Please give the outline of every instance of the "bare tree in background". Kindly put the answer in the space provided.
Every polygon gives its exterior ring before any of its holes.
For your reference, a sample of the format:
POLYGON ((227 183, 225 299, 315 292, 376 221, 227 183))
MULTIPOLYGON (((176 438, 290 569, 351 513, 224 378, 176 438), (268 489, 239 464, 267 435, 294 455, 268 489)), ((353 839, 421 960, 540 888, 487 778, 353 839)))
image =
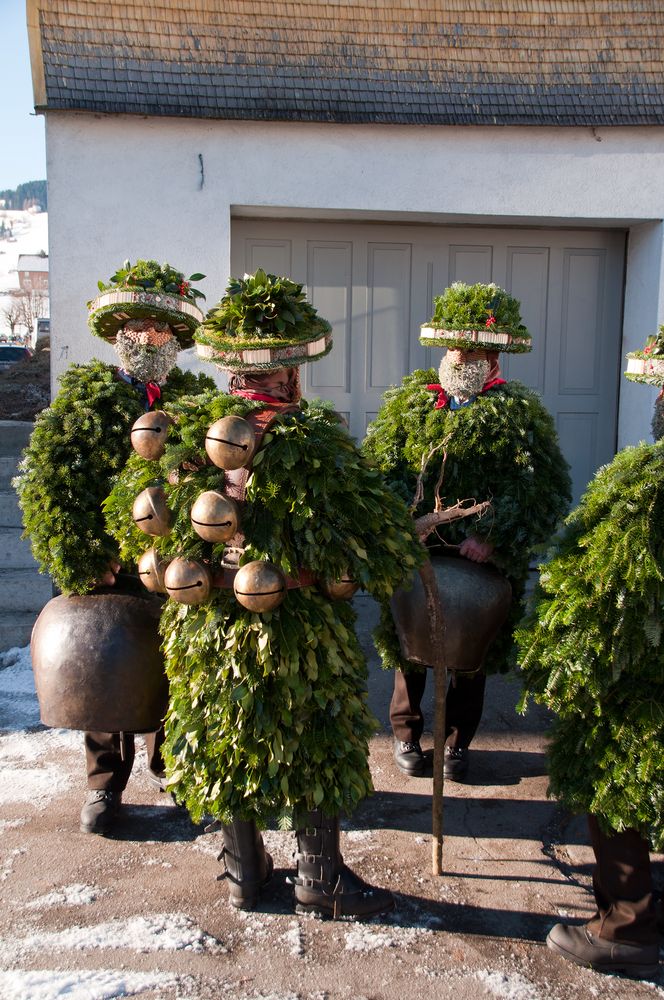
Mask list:
POLYGON ((29 333, 33 330, 37 319, 42 317, 47 313, 48 296, 45 292, 33 289, 33 291, 21 293, 18 297, 20 313, 20 324, 26 327, 29 333))
POLYGON ((17 326, 22 324, 22 310, 19 302, 13 301, 2 309, 3 325, 9 328, 11 336, 13 337, 17 326))

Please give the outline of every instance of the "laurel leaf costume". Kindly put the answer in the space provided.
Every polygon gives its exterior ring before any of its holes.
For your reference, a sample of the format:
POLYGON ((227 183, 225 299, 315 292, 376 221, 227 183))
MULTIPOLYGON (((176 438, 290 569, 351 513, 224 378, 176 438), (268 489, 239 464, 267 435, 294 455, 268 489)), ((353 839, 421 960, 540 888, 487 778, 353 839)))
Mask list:
MULTIPOLYGON (((171 788, 196 819, 207 813, 227 824, 238 817, 264 824, 275 815, 288 816, 296 807, 319 808, 332 815, 351 809, 372 790, 367 760, 369 739, 376 725, 366 705, 366 662, 353 628, 357 616, 349 603, 329 600, 314 585, 290 589, 282 605, 272 612, 255 613, 242 608, 228 589, 215 588, 209 600, 194 607, 168 601, 161 623, 171 695, 165 752, 171 788)), ((409 576, 423 554, 405 504, 385 486, 380 474, 366 462, 331 409, 303 402, 297 413, 277 414, 253 460, 242 521, 246 547, 243 561, 266 559, 292 578, 302 570, 333 580, 346 571, 371 594, 385 600, 409 576)), ((189 514, 194 499, 203 491, 224 488, 225 472, 205 463, 204 438, 210 424, 228 414, 246 416, 264 409, 264 404, 233 396, 211 394, 168 407, 174 420, 163 459, 152 463, 133 455, 106 503, 109 530, 119 542, 123 561, 138 559, 149 543, 130 518, 133 499, 149 485, 162 485, 175 521, 171 533, 153 542, 165 559, 178 555, 202 559, 213 566, 222 558, 224 546, 203 541, 192 529, 189 514)))

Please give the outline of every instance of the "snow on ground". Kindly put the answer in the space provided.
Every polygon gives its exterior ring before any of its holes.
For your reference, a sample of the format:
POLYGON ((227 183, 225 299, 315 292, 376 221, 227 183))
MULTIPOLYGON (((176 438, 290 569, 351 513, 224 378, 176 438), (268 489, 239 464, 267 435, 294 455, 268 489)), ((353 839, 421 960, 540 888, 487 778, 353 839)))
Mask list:
POLYGON ((11 649, 0 654, 0 806, 21 802, 29 802, 44 809, 51 800, 69 787, 72 781, 71 771, 65 766, 44 760, 50 748, 64 747, 80 751, 80 734, 70 731, 45 729, 40 726, 39 711, 35 691, 29 647, 11 649))
POLYGON ((24 971, 0 972, 0 996, 5 1000, 58 1000, 62 998, 69 1000, 109 1000, 120 997, 133 997, 150 990, 175 986, 178 977, 163 973, 139 973, 114 970, 78 970, 74 972, 47 971, 24 971))
POLYGON ((74 884, 67 886, 63 886, 58 889, 25 904, 26 908, 43 909, 53 906, 75 906, 88 905, 94 902, 105 890, 82 884, 74 884))
POLYGON ((501 1000, 546 1000, 550 994, 546 991, 542 991, 529 980, 519 973, 506 974, 502 972, 486 970, 479 970, 474 973, 476 978, 490 995, 501 1000))
POLYGON ((22 937, 17 936, 0 941, 0 947, 5 961, 17 961, 28 953, 36 951, 81 951, 107 949, 113 950, 131 948, 134 952, 177 951, 221 953, 226 950, 217 939, 204 932, 183 914, 160 913, 148 916, 139 916, 93 925, 76 925, 61 931, 42 931, 22 937))

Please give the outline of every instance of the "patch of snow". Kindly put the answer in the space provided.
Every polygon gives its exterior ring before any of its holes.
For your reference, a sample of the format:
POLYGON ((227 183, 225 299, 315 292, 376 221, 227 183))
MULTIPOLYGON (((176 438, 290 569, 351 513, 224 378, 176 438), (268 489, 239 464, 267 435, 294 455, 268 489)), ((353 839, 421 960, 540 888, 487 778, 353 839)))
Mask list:
POLYGON ((16 937, 0 941, 5 960, 16 960, 30 951, 106 949, 128 948, 138 952, 166 951, 215 952, 225 951, 220 942, 200 929, 185 914, 157 914, 150 917, 136 917, 88 926, 73 926, 63 931, 51 932, 44 931, 21 938, 16 937))
POLYGON ((11 803, 28 802, 41 808, 45 807, 52 798, 68 788, 72 783, 71 775, 62 768, 55 765, 48 765, 33 769, 18 768, 2 765, 0 769, 0 807, 11 803))
POLYGON ((145 973, 124 972, 117 970, 78 970, 71 972, 48 970, 18 971, 0 972, 0 996, 5 1000, 58 1000, 62 998, 69 1000, 112 1000, 112 998, 136 996, 146 991, 176 986, 178 978, 161 972, 145 973))
POLYGON ((297 957, 302 957, 305 950, 301 927, 297 921, 293 921, 288 930, 282 937, 288 947, 290 954, 297 957))
POLYGON ((397 947, 406 943, 405 938, 410 935, 403 933, 403 929, 399 929, 398 933, 385 929, 377 930, 365 925, 356 925, 346 933, 345 949, 350 951, 365 952, 375 951, 380 949, 397 947))
POLYGON ((21 648, 14 647, 0 654, 0 731, 20 730, 39 725, 39 710, 35 692, 29 647, 21 648))
POLYGON ((28 802, 42 809, 56 796, 71 786, 73 780, 69 770, 57 765, 39 762, 52 748, 63 748, 81 751, 81 733, 40 728, 39 710, 35 689, 29 647, 10 649, 0 654, 0 747, 2 763, 0 767, 0 805, 28 802))
POLYGON ((95 887, 82 884, 73 884, 68 886, 64 886, 25 904, 27 908, 41 909, 53 906, 77 906, 90 904, 106 891, 95 887))
POLYGON ((27 853, 27 848, 16 848, 7 855, 0 870, 0 881, 4 881, 12 874, 14 862, 17 858, 27 853))
POLYGON ((357 841, 374 840, 374 832, 371 830, 350 830, 345 833, 345 838, 349 841, 357 841))
POLYGON ((474 976, 492 996, 506 1000, 549 1000, 550 994, 544 994, 531 982, 523 976, 517 973, 508 974, 500 971, 478 970, 474 972, 474 976))
POLYGON ((4 833, 6 829, 7 830, 17 828, 24 825, 26 822, 26 818, 19 818, 21 819, 8 820, 0 819, 0 834, 4 833))

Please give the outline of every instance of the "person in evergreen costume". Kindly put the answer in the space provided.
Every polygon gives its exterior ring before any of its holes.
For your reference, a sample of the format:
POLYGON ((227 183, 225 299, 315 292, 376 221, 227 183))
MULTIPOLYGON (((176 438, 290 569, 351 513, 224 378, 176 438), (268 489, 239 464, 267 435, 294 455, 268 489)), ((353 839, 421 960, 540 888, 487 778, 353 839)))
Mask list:
MULTIPOLYGON (((550 789, 570 811, 587 813, 595 865, 592 880, 597 913, 584 925, 555 924, 547 938, 547 946, 570 961, 602 971, 648 978, 659 970, 659 939, 649 849, 664 851, 664 634, 662 629, 664 568, 664 390, 657 397, 652 427, 655 443, 626 448, 596 473, 578 507, 570 514, 542 570, 538 587, 517 636, 525 685, 523 708, 530 696, 556 713, 549 750, 550 789)), ((643 350, 628 355, 627 378, 655 386, 664 387, 664 326, 649 340, 643 350)))
MULTIPOLYGON (((506 382, 500 375, 499 352, 529 352, 532 339, 521 322, 518 302, 494 284, 466 284, 458 282, 436 297, 433 320, 421 327, 420 342, 427 346, 448 348, 437 373, 419 370, 404 378, 401 386, 388 390, 377 418, 369 427, 363 447, 394 487, 411 503, 414 515, 467 501, 490 502, 477 517, 460 519, 445 526, 443 539, 431 534, 426 542, 432 552, 456 551, 459 557, 477 563, 491 562, 509 578, 513 596, 511 613, 490 646, 485 660, 474 673, 454 673, 454 663, 446 664, 453 675, 447 696, 444 776, 462 781, 468 769, 468 750, 481 719, 487 671, 506 671, 511 664, 512 636, 534 546, 548 540, 571 500, 568 469, 560 451, 553 422, 537 396, 518 382, 506 382)), ((395 640, 389 609, 385 608, 376 638, 385 668, 397 668, 389 715, 394 735, 394 756, 397 766, 408 775, 424 775, 427 762, 419 742, 425 723, 421 707, 428 672, 403 660, 395 640)))
MULTIPOLYGON (((141 414, 159 408, 185 394, 194 394, 214 386, 213 379, 181 371, 174 365, 180 349, 193 345, 192 335, 203 314, 195 303, 201 294, 189 283, 204 276, 196 273, 188 281, 169 265, 140 259, 132 267, 127 260, 106 284, 99 282, 100 295, 88 305, 90 331, 114 345, 120 362, 117 367, 98 360, 71 365, 61 378, 61 387, 52 404, 39 414, 15 482, 25 527, 36 560, 62 593, 85 595, 99 586, 113 586, 120 567, 116 544, 105 529, 101 505, 130 452, 130 427, 141 414)), ((108 834, 118 813, 134 759, 134 734, 88 732, 84 734, 88 791, 80 816, 81 832, 108 834)), ((150 774, 157 785, 163 783, 162 731, 145 735, 150 774)))
POLYGON ((153 565, 159 568, 169 597, 161 620, 170 693, 164 752, 170 789, 196 821, 209 814, 221 824, 231 905, 252 909, 273 868, 259 829, 274 819, 297 828, 297 873, 294 884, 297 910, 332 917, 369 917, 393 908, 391 892, 369 885, 345 865, 340 850, 339 814, 351 812, 372 789, 367 746, 376 724, 367 707, 367 665, 355 632, 356 615, 348 599, 359 585, 384 600, 409 577, 424 555, 405 504, 386 487, 379 473, 364 460, 337 414, 323 403, 307 404, 300 394, 299 365, 323 358, 332 347, 331 328, 308 302, 299 283, 261 271, 230 281, 227 292, 195 334, 200 355, 230 373, 229 391, 168 408, 173 420, 164 455, 157 464, 133 455, 105 505, 110 529, 119 541, 122 560, 145 559, 146 538, 131 518, 139 496, 160 489, 170 526, 153 543, 153 565))

